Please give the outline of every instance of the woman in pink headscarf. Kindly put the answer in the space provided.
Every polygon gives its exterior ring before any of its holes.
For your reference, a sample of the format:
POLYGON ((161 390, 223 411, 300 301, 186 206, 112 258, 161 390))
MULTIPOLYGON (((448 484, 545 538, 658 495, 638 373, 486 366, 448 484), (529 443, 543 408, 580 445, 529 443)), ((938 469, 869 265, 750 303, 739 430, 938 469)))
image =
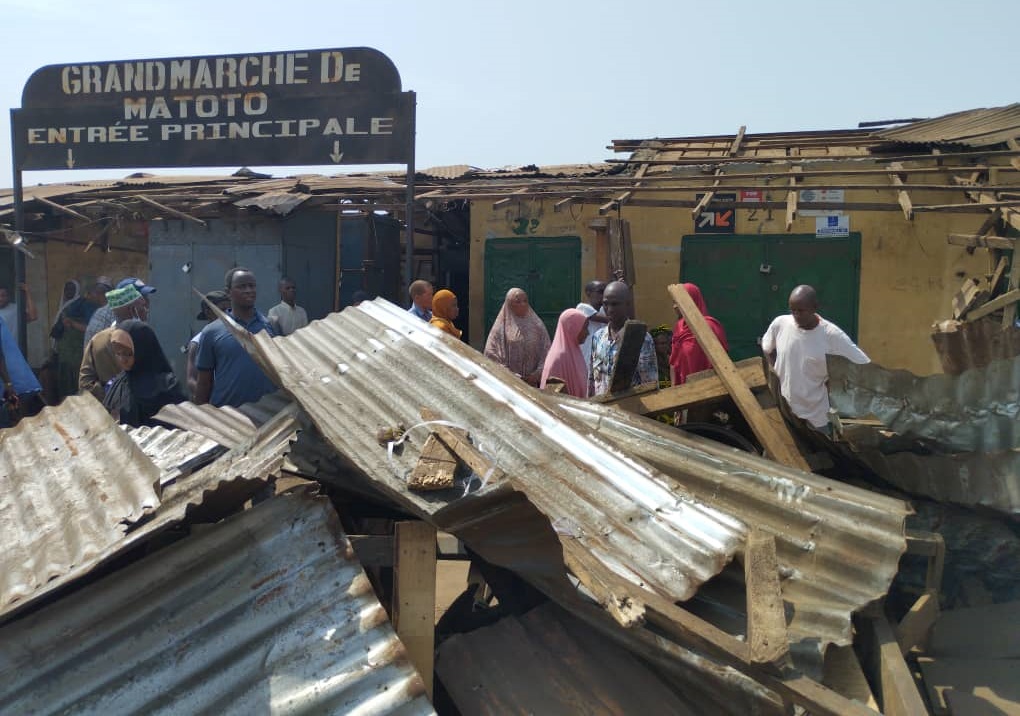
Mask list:
POLYGON ((545 361, 541 379, 540 388, 545 388, 549 378, 556 378, 563 381, 567 394, 584 399, 588 393, 588 366, 584 359, 580 345, 587 337, 587 318, 584 313, 574 308, 570 308, 563 311, 559 317, 556 331, 549 351, 545 361))
POLYGON ((484 350, 485 356, 501 364, 533 386, 539 386, 544 362, 550 346, 550 338, 545 325, 530 306, 526 292, 519 288, 511 288, 506 295, 505 301, 489 333, 484 350))
MULTIPOLYGON (((674 330, 670 358, 673 385, 679 385, 685 382, 688 376, 694 373, 713 368, 712 364, 702 350, 685 319, 679 318, 674 330)), ((724 348, 728 352, 728 344, 724 329, 720 322, 708 314, 706 305, 699 288, 691 283, 684 283, 683 286, 724 348)), ((679 314, 679 310, 674 304, 674 308, 679 314)))

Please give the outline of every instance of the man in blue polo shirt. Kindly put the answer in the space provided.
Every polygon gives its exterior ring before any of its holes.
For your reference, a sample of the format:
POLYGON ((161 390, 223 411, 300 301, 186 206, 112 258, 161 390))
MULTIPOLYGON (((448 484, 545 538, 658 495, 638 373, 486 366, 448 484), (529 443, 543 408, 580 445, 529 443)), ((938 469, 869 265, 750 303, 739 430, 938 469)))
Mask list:
MULTIPOLYGON (((196 404, 210 403, 216 406, 237 406, 256 401, 266 394, 275 391, 276 387, 254 361, 241 344, 230 332, 220 318, 205 326, 201 334, 196 364, 198 375, 194 398, 196 404)), ((246 268, 236 267, 227 272, 225 282, 231 305, 230 314, 234 321, 252 334, 265 330, 270 336, 274 335, 267 318, 256 309, 256 279, 254 273, 246 268)))

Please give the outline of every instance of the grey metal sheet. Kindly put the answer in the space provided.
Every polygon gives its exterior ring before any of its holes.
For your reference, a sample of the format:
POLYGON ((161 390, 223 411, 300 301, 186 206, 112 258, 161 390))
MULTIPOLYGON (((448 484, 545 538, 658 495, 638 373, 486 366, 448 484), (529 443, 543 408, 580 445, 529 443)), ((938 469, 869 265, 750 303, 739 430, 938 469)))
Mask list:
POLYGON ((784 600, 793 608, 788 620, 788 636, 807 650, 833 643, 844 645, 852 643, 850 615, 887 592, 906 546, 904 521, 910 509, 906 503, 812 474, 795 470, 712 441, 691 436, 647 418, 610 407, 561 397, 553 398, 565 412, 586 424, 596 437, 637 456, 676 481, 678 487, 735 519, 775 536, 780 567, 784 600))
POLYGON ((932 144, 946 143, 961 144, 972 147, 986 147, 1004 143, 1010 139, 1020 138, 1020 102, 1005 106, 974 109, 948 114, 940 117, 908 124, 904 126, 876 131, 874 135, 890 141, 932 144))
MULTIPOLYGON (((272 477, 279 476, 291 438, 298 425, 292 409, 286 409, 263 426, 246 441, 231 450, 209 465, 165 488, 159 508, 145 521, 126 534, 121 529, 101 547, 95 544, 73 568, 37 587, 32 594, 0 609, 0 619, 7 620, 42 598, 55 593, 114 557, 145 542, 198 509, 215 518, 238 508, 272 477)), ((50 551, 91 545, 89 527, 73 509, 51 516, 62 531, 54 536, 50 551)), ((154 478, 158 476, 158 470, 123 431, 116 429, 109 417, 104 433, 111 433, 130 444, 141 462, 131 462, 138 471, 146 463, 154 478)), ((63 460, 75 464, 83 452, 93 440, 93 433, 82 435, 67 433, 71 438, 67 443, 79 452, 70 459, 64 454, 63 460)), ((9 510, 5 491, 0 498, 0 518, 7 520, 22 513, 9 510)), ((98 458, 90 457, 83 461, 84 466, 100 464, 98 458)), ((4 524, 4 536, 19 531, 4 524)), ((110 468, 110 459, 103 459, 103 469, 110 468)), ((26 533, 25 541, 31 536, 20 524, 17 528, 26 533)), ((98 405, 90 396, 82 396, 80 400, 89 400, 98 405)), ((14 554, 10 557, 4 556, 19 565, 14 554)), ((74 403, 62 403, 74 410, 74 403)), ((102 446, 104 441, 96 440, 97 445, 102 446)))
POLYGON ((283 393, 278 391, 265 396, 257 402, 237 407, 217 407, 209 404, 199 405, 189 402, 165 406, 156 416, 157 420, 181 429, 201 435, 225 447, 235 447, 251 437, 257 428, 293 402, 283 393))
POLYGON ((121 426, 160 470, 160 485, 165 485, 193 472, 196 468, 210 461, 223 451, 219 443, 196 433, 179 430, 167 429, 160 426, 132 428, 121 426))
POLYGON ((90 395, 69 397, 57 407, 47 407, 38 415, 21 421, 15 428, 0 431, 0 533, 4 547, 0 561, 0 615, 33 598, 55 581, 69 576, 123 538, 126 529, 158 506, 160 471, 125 432, 118 429, 106 410, 90 395))
POLYGON ((0 701, 8 713, 143 714, 215 713, 230 714, 434 714, 420 676, 414 670, 327 500, 299 493, 275 498, 172 545, 0 631, 0 701))
POLYGON ((312 196, 309 194, 286 191, 274 191, 259 194, 234 202, 238 208, 258 208, 278 215, 286 216, 312 196))
POLYGON ((1001 452, 1020 447, 1020 358, 994 362, 984 367, 968 370, 957 376, 939 375, 920 377, 903 370, 888 370, 876 364, 856 365, 839 356, 830 356, 828 360, 830 403, 842 415, 859 417, 874 415, 889 429, 904 436, 925 438, 937 442, 945 452, 1001 452))
MULTIPOLYGON (((484 505, 488 495, 510 487, 521 492, 548 519, 563 541, 573 541, 589 551, 604 568, 672 599, 688 599, 702 582, 719 572, 743 543, 747 525, 677 489, 660 474, 619 451, 590 440, 585 432, 554 414, 536 398, 535 391, 475 351, 384 300, 378 299, 330 316, 286 337, 237 335, 262 362, 266 374, 292 394, 326 439, 396 501, 430 518, 454 502, 463 518, 477 522, 472 500, 484 505), (469 430, 510 479, 508 484, 491 483, 466 497, 462 488, 419 495, 407 491, 405 479, 415 465, 428 430, 418 429, 411 442, 391 455, 377 440, 378 429, 400 423, 414 427, 424 406, 440 411, 446 418, 469 430)), ((457 524, 442 526, 457 534, 457 524)))

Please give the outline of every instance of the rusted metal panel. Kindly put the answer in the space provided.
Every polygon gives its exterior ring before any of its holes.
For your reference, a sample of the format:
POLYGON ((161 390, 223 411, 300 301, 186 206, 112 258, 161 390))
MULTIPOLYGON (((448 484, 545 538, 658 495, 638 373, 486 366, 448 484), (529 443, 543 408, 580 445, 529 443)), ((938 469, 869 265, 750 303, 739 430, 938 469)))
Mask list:
POLYGON ((0 701, 10 713, 56 714, 165 713, 286 714, 434 714, 421 679, 413 668, 327 500, 302 493, 276 497, 164 549, 0 631, 0 701))
POLYGON ((775 537, 781 573, 783 598, 792 607, 787 626, 793 648, 803 657, 816 658, 827 643, 852 644, 851 614, 884 595, 897 571, 899 559, 906 549, 904 521, 910 509, 906 503, 809 473, 782 466, 763 458, 683 433, 651 419, 593 403, 558 396, 554 399, 565 412, 587 425, 597 439, 604 440, 620 451, 630 452, 670 477, 683 489, 718 510, 775 537))
POLYGON ((943 371, 951 375, 958 375, 969 369, 983 367, 997 360, 1009 360, 1020 355, 1020 328, 1011 326, 1004 329, 997 321, 987 319, 971 322, 948 321, 940 324, 938 329, 933 332, 932 337, 943 371))
POLYGON ((886 369, 876 364, 855 365, 837 355, 828 358, 830 404, 842 415, 862 417, 872 415, 882 421, 886 428, 903 436, 929 439, 937 443, 943 452, 1000 452, 1020 447, 1020 357, 969 370, 957 376, 939 375, 919 377, 907 371, 886 369))
MULTIPOLYGON (((100 547, 92 537, 87 513, 72 506, 50 516, 57 530, 49 547, 51 552, 69 549, 88 552, 74 566, 35 588, 31 594, 0 608, 0 621, 9 619, 42 598, 55 593, 114 557, 145 542, 199 508, 214 519, 237 509, 271 478, 279 476, 293 435, 298 426, 293 409, 286 409, 263 426, 248 439, 206 467, 169 485, 163 490, 161 504, 151 517, 124 535, 123 525, 100 547)), ((72 457, 56 455, 53 459, 86 468, 91 462, 90 477, 113 469, 117 475, 131 472, 128 468, 116 469, 120 463, 111 451, 94 457, 108 441, 95 438, 96 432, 90 431, 83 435, 67 434, 77 438, 70 442, 79 453, 72 457)), ((66 400, 59 406, 78 413, 77 401, 91 401, 107 418, 102 435, 113 434, 126 441, 137 454, 130 464, 136 472, 149 473, 157 480, 159 471, 123 431, 118 430, 96 401, 88 395, 66 400)), ((29 543, 33 536, 22 522, 13 526, 9 519, 22 513, 9 508, 9 491, 5 490, 0 498, 0 519, 4 519, 4 536, 8 544, 29 543)), ((35 563, 19 558, 16 549, 5 552, 4 578, 9 580, 18 573, 6 568, 7 558, 15 565, 35 563)), ((40 456, 33 469, 46 473, 47 460, 40 456)), ((4 441, 1 453, 7 460, 6 438, 4 430, 0 435, 4 441)), ((32 507, 23 500, 15 508, 32 507)), ((99 417, 91 416, 91 422, 103 424, 99 417)), ((46 445, 36 437, 36 445, 46 445)), ((45 409, 39 416, 45 416, 50 409, 45 409)))
POLYGON ((1020 136, 1020 102, 1005 106, 974 109, 948 114, 940 117, 908 124, 904 126, 875 131, 874 135, 890 141, 931 144, 959 144, 971 147, 988 147, 1000 144, 1020 136))
POLYGON ((35 597, 52 583, 73 574, 122 539, 127 528, 159 506, 160 471, 125 432, 118 429, 106 410, 90 395, 69 397, 57 407, 48 407, 36 416, 23 420, 14 428, 0 431, 0 532, 4 546, 0 564, 0 614, 35 597))
MULTIPOLYGON (((523 492, 559 534, 561 540, 576 540, 606 568, 673 599, 688 598, 706 580, 728 563, 742 543, 746 526, 676 489, 659 474, 622 453, 592 441, 535 399, 535 391, 466 345, 451 339, 391 303, 378 299, 315 322, 291 336, 275 339, 265 336, 237 335, 257 356, 267 374, 292 394, 328 442, 372 479, 374 485, 408 508, 430 518, 455 502, 461 521, 479 522, 470 505, 508 488, 523 492), (508 480, 492 480, 480 475, 486 486, 465 496, 463 487, 421 495, 407 491, 405 479, 417 462, 427 431, 420 428, 400 451, 389 452, 377 439, 379 428, 417 424, 422 406, 439 410, 446 418, 469 429, 508 480)), ((455 533, 466 523, 439 525, 455 533)))
POLYGON ((747 713, 727 710, 695 708, 671 688, 666 681, 627 651, 601 636, 554 604, 545 604, 520 617, 510 616, 492 625, 449 638, 439 647, 436 672, 460 713, 474 715, 599 713, 642 716, 653 713, 680 716, 709 713, 747 713))
POLYGON ((209 462, 222 452, 222 448, 217 442, 198 434, 180 430, 167 429, 160 426, 152 427, 142 426, 135 428, 126 428, 126 432, 161 471, 160 484, 164 486, 193 471, 198 467, 209 462))

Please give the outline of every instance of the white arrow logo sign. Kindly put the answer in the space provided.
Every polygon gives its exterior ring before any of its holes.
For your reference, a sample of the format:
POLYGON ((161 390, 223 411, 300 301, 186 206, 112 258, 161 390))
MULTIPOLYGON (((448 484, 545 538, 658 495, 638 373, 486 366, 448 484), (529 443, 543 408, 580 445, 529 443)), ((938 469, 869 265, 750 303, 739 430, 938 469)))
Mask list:
POLYGON ((334 163, 340 163, 344 155, 340 148, 340 141, 336 139, 333 143, 333 151, 330 155, 330 157, 334 163))
POLYGON ((67 155, 66 166, 70 169, 74 167, 75 163, 73 156, 73 150, 69 148, 67 151, 67 155))

